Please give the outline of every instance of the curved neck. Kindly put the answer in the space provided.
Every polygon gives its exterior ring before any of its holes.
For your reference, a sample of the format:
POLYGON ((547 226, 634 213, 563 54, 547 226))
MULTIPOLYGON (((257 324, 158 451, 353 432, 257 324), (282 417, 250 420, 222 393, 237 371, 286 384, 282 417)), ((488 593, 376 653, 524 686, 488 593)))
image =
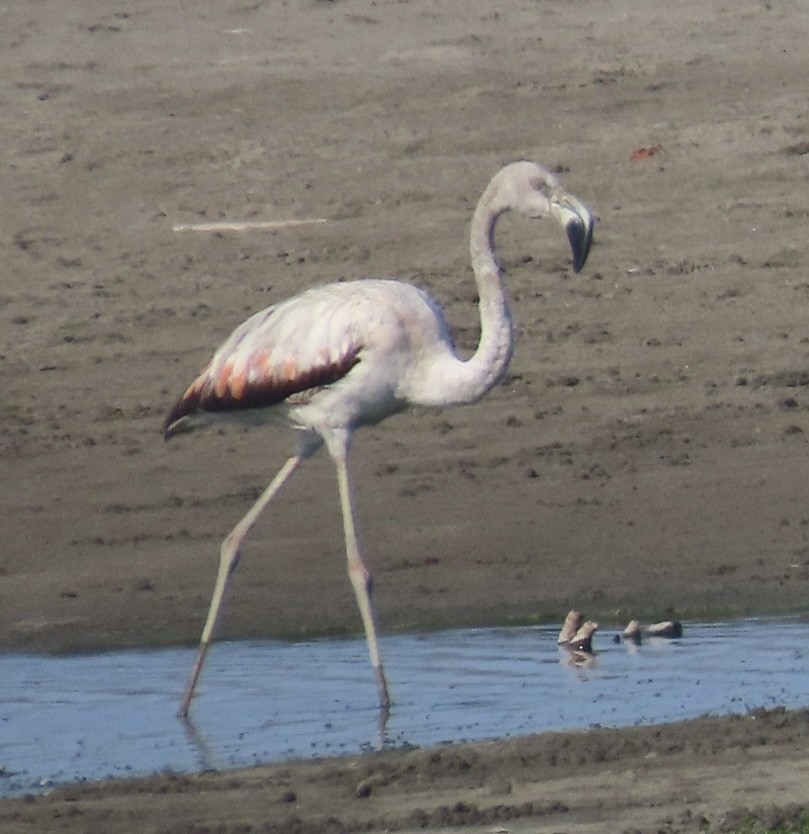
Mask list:
POLYGON ((458 402, 471 402, 483 396, 502 379, 512 355, 514 342, 514 330, 510 304, 494 249, 494 230, 498 219, 508 209, 494 205, 495 189, 490 185, 481 197, 473 216, 470 232, 470 255, 479 297, 481 332, 480 342, 474 354, 455 368, 452 391, 458 402))

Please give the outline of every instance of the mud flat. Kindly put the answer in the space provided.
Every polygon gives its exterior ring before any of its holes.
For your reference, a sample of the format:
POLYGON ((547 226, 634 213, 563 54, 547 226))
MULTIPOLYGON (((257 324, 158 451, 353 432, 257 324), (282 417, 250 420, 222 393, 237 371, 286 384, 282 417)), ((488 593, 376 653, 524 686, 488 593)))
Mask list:
MULTIPOLYGON (((805 87, 809 22, 801 3, 636 4, 625 0, 554 2, 344 2, 140 4, 45 1, 2 9, 0 212, 0 457, 4 474, 0 488, 0 645, 60 651, 123 646, 191 644, 197 638, 213 582, 219 541, 289 452, 289 438, 274 432, 212 431, 163 444, 158 430, 165 410, 215 346, 247 313, 313 284, 356 275, 396 275, 427 288, 444 304, 462 350, 475 345, 478 323, 464 237, 474 201, 502 162, 529 156, 561 170, 570 190, 589 200, 599 219, 591 260, 581 275, 571 275, 564 241, 531 223, 509 222, 500 241, 518 324, 518 346, 509 377, 483 404, 453 412, 405 414, 357 437, 355 460, 359 512, 384 631, 559 620, 574 606, 601 622, 778 613, 803 609, 809 573, 807 455, 807 252, 809 113, 805 87), (209 232, 173 231, 178 225, 324 219, 324 224, 209 232)), ((805 716, 799 713, 729 720, 712 749, 702 728, 669 727, 659 745, 654 730, 586 734, 264 771, 112 784, 1 807, 5 826, 30 831, 29 816, 73 830, 108 830, 112 819, 177 831, 319 825, 411 827, 455 825, 464 809, 431 816, 442 806, 593 801, 592 831, 614 810, 624 829, 684 828, 703 812, 712 823, 741 803, 773 802, 786 809, 805 716), (550 772, 519 745, 550 751, 565 741, 584 752, 550 772), (480 757, 506 769, 494 788, 479 768, 480 757), (353 797, 378 766, 389 783, 353 797)), ((345 570, 334 476, 327 460, 309 463, 247 545, 224 628, 228 638, 355 633, 360 625, 345 570)), ((553 830, 578 824, 572 811, 553 830)), ((480 823, 517 830, 521 821, 480 823)))

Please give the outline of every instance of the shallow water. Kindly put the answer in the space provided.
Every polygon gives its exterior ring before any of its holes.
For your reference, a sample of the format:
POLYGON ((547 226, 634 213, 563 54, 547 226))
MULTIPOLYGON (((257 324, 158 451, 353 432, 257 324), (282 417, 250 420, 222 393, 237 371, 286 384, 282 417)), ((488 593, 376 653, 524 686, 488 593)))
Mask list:
MULTIPOLYGON (((193 771, 316 756, 347 754, 373 748, 378 742, 376 696, 364 640, 315 640, 305 643, 259 642, 218 643, 212 647, 192 709, 193 725, 176 718, 176 710, 195 651, 188 649, 130 651, 67 657, 13 654, 0 655, 0 795, 11 795, 73 781, 165 771, 193 771)), ((681 640, 647 639, 640 647, 612 642, 609 629, 596 634, 596 656, 588 665, 573 665, 569 653, 556 647, 557 628, 497 628, 382 637, 381 647, 394 703, 385 742, 389 747, 508 737, 556 729, 660 723, 708 714, 742 713, 759 706, 800 706, 809 703, 808 623, 794 618, 715 624, 687 623, 681 640)))

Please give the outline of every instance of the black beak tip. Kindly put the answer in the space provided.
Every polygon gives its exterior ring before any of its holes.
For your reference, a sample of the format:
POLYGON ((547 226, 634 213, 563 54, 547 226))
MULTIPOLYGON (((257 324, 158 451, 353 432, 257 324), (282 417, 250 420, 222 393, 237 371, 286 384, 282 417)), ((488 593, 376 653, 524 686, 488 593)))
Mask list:
POLYGON ((592 239, 593 227, 592 221, 585 223, 584 220, 577 218, 568 223, 566 230, 573 256, 573 270, 576 274, 581 270, 586 262, 589 252, 592 239))

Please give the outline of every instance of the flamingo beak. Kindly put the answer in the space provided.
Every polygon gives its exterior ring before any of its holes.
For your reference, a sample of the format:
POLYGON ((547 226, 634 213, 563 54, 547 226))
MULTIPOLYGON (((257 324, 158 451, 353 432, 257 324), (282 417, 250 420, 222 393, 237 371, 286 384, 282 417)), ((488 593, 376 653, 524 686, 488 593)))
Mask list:
POLYGON ((552 204, 551 213, 565 229, 571 248, 573 259, 573 270, 577 273, 582 269, 587 259, 591 245, 594 227, 594 220, 589 210, 576 198, 566 193, 558 193, 552 204))
POLYGON ((592 216, 586 208, 575 200, 575 204, 571 206, 571 215, 565 224, 565 228, 571 248, 573 257, 573 271, 577 273, 581 270, 587 259, 591 245, 594 226, 594 221, 592 216))

